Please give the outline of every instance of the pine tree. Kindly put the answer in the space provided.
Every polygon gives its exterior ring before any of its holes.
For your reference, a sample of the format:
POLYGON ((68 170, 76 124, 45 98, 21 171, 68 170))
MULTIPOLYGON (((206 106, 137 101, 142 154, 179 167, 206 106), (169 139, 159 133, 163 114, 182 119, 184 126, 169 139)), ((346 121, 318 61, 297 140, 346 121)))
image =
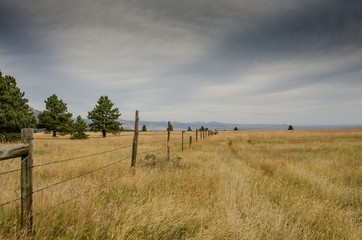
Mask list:
POLYGON ((0 141, 10 141, 15 140, 20 138, 20 132, 22 128, 31 128, 35 127, 36 123, 36 117, 32 114, 28 104, 27 106, 28 99, 24 98, 25 93, 20 91, 20 90, 16 85, 16 81, 14 77, 6 75, 3 77, 0 70, 0 141))
POLYGON ((142 132, 146 132, 147 130, 145 123, 142 127, 142 132))
POLYGON ((236 127, 235 126, 234 131, 238 131, 238 128, 236 127))
POLYGON ((192 131, 190 126, 189 126, 187 131, 192 131))
POLYGON ((39 119, 38 126, 40 128, 44 128, 48 131, 52 131, 54 137, 56 137, 57 132, 65 134, 71 132, 71 126, 73 122, 71 121, 72 114, 67 112, 67 104, 60 99, 58 99, 57 95, 53 94, 53 95, 49 97, 44 101, 46 105, 46 110, 42 112, 42 113, 38 115, 38 121, 39 119))
POLYGON ((292 125, 289 125, 288 130, 294 130, 294 129, 292 125))
POLYGON ((121 115, 118 108, 113 108, 114 104, 109 100, 108 96, 101 96, 97 102, 96 106, 95 107, 92 111, 88 112, 88 118, 92 120, 92 123, 89 125, 92 131, 101 131, 103 137, 106 137, 106 133, 109 132, 115 134, 121 131, 120 127, 121 123, 117 121, 116 121, 119 117, 121 115))
POLYGON ((88 137, 88 136, 85 132, 87 131, 88 127, 87 123, 80 117, 82 116, 78 116, 75 122, 72 126, 72 138, 77 139, 87 139, 88 137))

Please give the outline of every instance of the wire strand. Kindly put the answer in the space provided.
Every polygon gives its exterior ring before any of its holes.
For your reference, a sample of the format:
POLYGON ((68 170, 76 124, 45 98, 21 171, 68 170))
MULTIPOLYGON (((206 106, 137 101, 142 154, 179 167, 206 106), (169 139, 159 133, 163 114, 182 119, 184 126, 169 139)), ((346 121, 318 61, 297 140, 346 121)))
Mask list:
MULTIPOLYGON (((2 175, 8 174, 14 172, 19 171, 22 169, 20 168, 16 168, 18 169, 13 169, 9 171, 5 172, 1 172, 0 175, 2 175)), ((21 160, 23 161, 19 162, 21 163, 15 166, 17 167, 23 163, 24 161, 28 159, 30 155, 29 155, 23 159, 21 160)), ((0 178, 0 183, 4 177, 5 176, 3 176, 0 178)))
POLYGON ((120 148, 110 150, 97 153, 87 155, 76 157, 71 158, 67 159, 60 160, 47 163, 36 165, 33 166, 33 168, 35 168, 49 165, 54 164, 55 164, 68 161, 90 157, 103 154, 112 152, 116 151, 130 147, 132 147, 132 145, 128 145, 120 148))
POLYGON ((112 163, 106 165, 100 168, 93 170, 89 172, 72 177, 55 183, 42 188, 36 190, 32 192, 32 194, 43 191, 45 190, 53 187, 66 182, 79 178, 93 173, 111 166, 128 159, 131 157, 129 156, 122 159, 112 163))
POLYGON ((166 140, 161 140, 163 141, 148 142, 138 143, 138 145, 144 145, 151 144, 162 143, 166 143, 166 140))
POLYGON ((0 204, 0 207, 2 207, 9 204, 13 203, 21 199, 22 198, 18 198, 13 200, 0 204))
POLYGON ((32 217, 38 216, 39 215, 51 209, 53 209, 57 207, 73 200, 77 199, 86 194, 92 191, 93 190, 102 188, 108 184, 118 179, 123 177, 128 174, 127 172, 123 174, 108 181, 99 185, 98 186, 91 189, 78 194, 74 197, 73 198, 62 201, 51 207, 37 213, 31 216, 32 217))
MULTIPOLYGON (((59 163, 79 159, 90 157, 102 154, 116 151, 130 147, 132 147, 132 145, 128 145, 120 148, 110 150, 93 154, 92 154, 81 156, 71 158, 60 160, 55 161, 47 163, 35 165, 30 168, 36 168, 45 166, 59 163)), ((14 172, 20 171, 22 169, 20 168, 5 172, 1 172, 0 175, 7 174, 14 172)))
POLYGON ((155 150, 149 151, 138 153, 138 155, 142 154, 146 154, 159 151, 163 150, 167 150, 164 148, 160 148, 155 150))

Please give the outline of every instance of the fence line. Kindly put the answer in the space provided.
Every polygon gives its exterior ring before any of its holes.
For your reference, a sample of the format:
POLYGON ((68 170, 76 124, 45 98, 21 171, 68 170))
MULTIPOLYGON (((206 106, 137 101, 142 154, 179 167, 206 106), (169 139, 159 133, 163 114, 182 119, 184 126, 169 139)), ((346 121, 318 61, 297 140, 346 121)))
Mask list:
MULTIPOLYGON (((32 140, 74 140, 70 138, 32 138, 33 135, 22 130, 23 136, 22 152, 11 156, 20 156, 19 154, 26 154, 26 156, 22 155, 22 159, 20 163, 21 168, 13 169, 0 173, 0 180, 2 180, 6 174, 21 171, 22 178, 21 197, 0 204, 1 207, 14 203, 21 200, 22 218, 21 217, 22 225, 31 231, 32 227, 32 218, 44 212, 57 207, 78 198, 83 195, 95 190, 101 188, 114 181, 126 175, 128 173, 125 173, 88 190, 80 193, 69 199, 59 202, 51 207, 32 215, 32 195, 50 189, 54 187, 73 180, 92 174, 96 172, 110 167, 131 158, 131 165, 133 174, 135 174, 135 169, 137 156, 139 160, 147 154, 165 151, 165 158, 168 162, 170 159, 171 148, 176 150, 178 152, 184 150, 184 144, 192 146, 192 137, 195 133, 195 131, 170 131, 170 123, 169 121, 167 131, 154 133, 144 132, 138 133, 138 109, 136 112, 135 126, 135 130, 133 134, 113 136, 108 136, 108 138, 127 137, 134 136, 133 144, 128 145, 101 152, 64 159, 54 161, 35 165, 32 164, 33 156, 32 140), (32 169, 50 165, 62 163, 66 162, 105 154, 132 147, 132 155, 127 156, 98 168, 54 183, 36 190, 32 191, 32 169), (147 145, 158 144, 160 143, 165 143, 160 148, 149 150, 145 150, 138 153, 138 145, 142 146, 147 145), (163 140, 151 141, 146 141, 147 137, 152 137, 154 136, 163 136, 167 138, 163 140), (26 192, 23 192, 23 184, 30 186, 26 192), (28 171, 28 178, 23 178, 23 171, 28 171), (184 138, 185 136, 190 138, 189 144, 185 143, 184 138), (138 142, 138 137, 142 138, 142 142, 138 142), (25 168, 23 164, 28 164, 25 168), (30 163, 27 162, 31 159, 30 163), (24 209, 24 204, 26 205, 24 209)), ((202 140, 209 136, 214 134, 209 131, 196 131, 196 146, 201 145, 201 141, 197 144, 198 132, 200 135, 200 140, 202 140)), ((17 149, 15 145, 8 148, 4 147, 6 153, 6 149, 17 149)), ((9 167, 14 160, 13 158, 6 167, 9 167)), ((102 137, 90 137, 91 139, 96 138, 104 138, 102 137)), ((2 159, 6 159, 11 158, 2 156, 2 159)), ((176 154, 173 150, 172 155, 175 156, 176 154)), ((153 148, 156 146, 150 146, 153 148)))
MULTIPOLYGON (((77 140, 79 139, 74 139, 70 137, 37 137, 33 139, 38 140, 77 140)), ((90 137, 87 139, 96 139, 111 138, 128 137, 133 136, 133 134, 129 134, 125 135, 119 135, 113 136, 101 137, 103 136, 90 137)))

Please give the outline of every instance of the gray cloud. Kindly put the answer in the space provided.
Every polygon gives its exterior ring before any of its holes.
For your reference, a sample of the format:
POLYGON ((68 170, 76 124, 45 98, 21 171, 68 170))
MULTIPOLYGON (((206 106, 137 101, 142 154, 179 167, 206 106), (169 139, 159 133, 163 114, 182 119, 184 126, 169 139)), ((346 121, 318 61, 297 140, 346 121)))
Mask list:
POLYGON ((356 111, 361 102, 362 37, 362 3, 356 0, 340 1, 319 0, 315 1, 251 0, 169 1, 165 0, 107 1, 0 1, 2 12, 0 16, 0 68, 3 73, 15 76, 33 106, 42 109, 44 100, 54 92, 68 103, 70 111, 84 116, 93 107, 99 95, 106 94, 121 108, 124 118, 132 119, 134 110, 139 108, 149 120, 177 120, 181 121, 214 120, 230 122, 320 124, 325 122, 336 123, 357 123, 362 121, 362 111, 356 111))

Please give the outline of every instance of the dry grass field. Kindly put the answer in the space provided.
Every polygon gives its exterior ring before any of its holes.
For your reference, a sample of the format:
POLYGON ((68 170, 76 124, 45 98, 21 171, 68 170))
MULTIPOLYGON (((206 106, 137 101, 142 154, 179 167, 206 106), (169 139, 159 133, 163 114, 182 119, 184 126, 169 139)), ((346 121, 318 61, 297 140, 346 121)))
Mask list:
MULTIPOLYGON (((362 130, 340 130, 298 131, 252 131, 222 132, 195 143, 194 132, 185 134, 185 150, 181 152, 181 132, 172 132, 171 160, 166 163, 166 133, 140 133, 136 174, 132 175, 130 164, 132 133, 123 133, 118 137, 94 138, 86 140, 51 139, 50 135, 36 134, 34 142, 34 166, 61 160, 68 160, 58 163, 34 168, 34 191, 47 188, 34 194, 33 204, 34 222, 34 239, 362 239, 362 130), (118 150, 88 157, 73 159, 78 156, 89 155, 114 149, 118 150), (192 148, 188 144, 189 134, 193 135, 192 148)), ((0 239, 27 238, 19 223, 20 201, 0 207, 0 239)), ((20 173, 0 175, 1 194, 0 203, 18 198, 20 194, 20 173)), ((0 162, 0 173, 16 167, 20 160, 0 162)), ((100 136, 93 133, 91 137, 100 136)))

